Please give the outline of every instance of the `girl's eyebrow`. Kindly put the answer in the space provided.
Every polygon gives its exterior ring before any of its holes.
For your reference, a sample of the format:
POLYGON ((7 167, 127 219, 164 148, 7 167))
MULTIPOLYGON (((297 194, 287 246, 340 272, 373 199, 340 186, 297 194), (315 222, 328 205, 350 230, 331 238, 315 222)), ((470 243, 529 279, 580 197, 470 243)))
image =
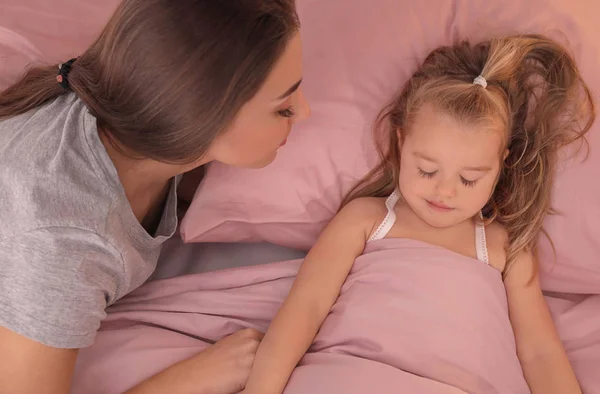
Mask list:
POLYGON ((469 167, 464 167, 464 170, 469 171, 473 171, 486 172, 491 170, 491 167, 487 166, 471 166, 469 167))
MULTIPOLYGON (((470 171, 486 172, 491 170, 491 167, 487 166, 467 166, 469 167, 464 167, 463 170, 470 171)), ((413 152, 414 156, 418 157, 427 161, 429 161, 433 163, 437 163, 437 161, 426 155, 422 153, 418 152, 413 152)))
POLYGON ((420 158, 430 162, 437 163, 437 161, 433 159, 422 153, 418 152, 414 152, 413 155, 420 158))

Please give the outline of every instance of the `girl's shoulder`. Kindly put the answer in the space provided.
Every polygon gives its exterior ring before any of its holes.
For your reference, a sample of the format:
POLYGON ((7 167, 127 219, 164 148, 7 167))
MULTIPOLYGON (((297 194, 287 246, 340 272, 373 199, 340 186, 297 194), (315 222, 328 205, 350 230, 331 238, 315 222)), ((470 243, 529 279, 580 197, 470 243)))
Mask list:
POLYGON ((348 220, 355 224, 359 224, 365 226, 366 234, 372 234, 385 218, 388 212, 385 202, 386 202, 386 197, 361 197, 351 201, 339 211, 348 220))
POLYGON ((487 242, 487 246, 490 265, 502 272, 503 272, 506 264, 506 251, 508 244, 508 234, 504 226, 497 222, 493 222, 485 226, 487 242))

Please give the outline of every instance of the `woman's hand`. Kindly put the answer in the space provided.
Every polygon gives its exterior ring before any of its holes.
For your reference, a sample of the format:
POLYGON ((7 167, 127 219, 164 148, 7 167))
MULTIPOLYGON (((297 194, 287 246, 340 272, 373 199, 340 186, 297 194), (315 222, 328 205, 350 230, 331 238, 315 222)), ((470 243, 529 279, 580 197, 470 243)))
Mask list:
POLYGON ((174 365, 130 390, 126 394, 176 393, 189 394, 231 394, 238 393, 244 388, 254 360, 255 354, 264 334, 252 329, 245 329, 223 339, 196 356, 174 365))
POLYGON ((228 394, 239 392, 244 388, 252 366, 258 346, 263 337, 263 334, 253 329, 245 329, 222 340, 202 353, 202 360, 200 366, 206 382, 210 382, 210 393, 228 394))

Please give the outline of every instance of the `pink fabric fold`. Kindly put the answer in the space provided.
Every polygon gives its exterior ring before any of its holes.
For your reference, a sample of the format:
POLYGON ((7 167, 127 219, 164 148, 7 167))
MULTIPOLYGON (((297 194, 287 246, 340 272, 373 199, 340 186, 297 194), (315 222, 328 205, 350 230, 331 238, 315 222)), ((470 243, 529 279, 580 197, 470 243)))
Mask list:
MULTIPOLYGON (((516 353, 514 338, 508 317, 507 303, 500 273, 485 264, 438 247, 407 239, 386 239, 368 244, 364 255, 357 259, 336 303, 317 336, 313 345, 291 377, 286 393, 410 393, 529 393, 516 353)), ((242 328, 249 327, 265 330, 289 290, 301 261, 288 261, 279 263, 200 274, 149 283, 111 307, 94 346, 81 352, 76 371, 73 393, 112 393, 121 392, 176 362, 197 353, 213 342, 242 328)), ((599 306, 600 298, 590 297, 577 302, 555 299, 553 303, 559 329, 584 387, 591 393, 600 385, 600 378, 593 373, 600 364, 599 316, 591 312, 599 306)))

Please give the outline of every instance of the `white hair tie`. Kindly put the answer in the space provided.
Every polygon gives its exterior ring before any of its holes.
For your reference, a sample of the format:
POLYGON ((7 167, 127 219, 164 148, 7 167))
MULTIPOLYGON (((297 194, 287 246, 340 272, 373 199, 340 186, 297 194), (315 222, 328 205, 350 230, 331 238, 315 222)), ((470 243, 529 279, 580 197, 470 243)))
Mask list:
POLYGON ((481 86, 485 89, 487 86, 487 82, 485 78, 482 76, 480 75, 474 79, 473 84, 476 84, 481 86))

